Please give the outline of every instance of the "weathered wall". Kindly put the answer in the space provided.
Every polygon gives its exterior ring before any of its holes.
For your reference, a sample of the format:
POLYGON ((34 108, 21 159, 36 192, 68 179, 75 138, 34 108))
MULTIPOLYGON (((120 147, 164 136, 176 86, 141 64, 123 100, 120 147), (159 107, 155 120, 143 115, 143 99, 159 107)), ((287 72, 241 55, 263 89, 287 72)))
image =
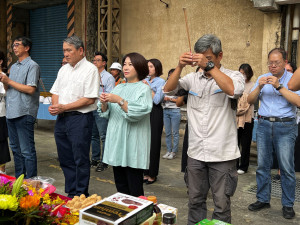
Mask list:
POLYGON ((2 1, 0 1, 0 33, 0 51, 4 52, 6 55, 6 1, 4 0, 2 1))
MULTIPOLYGON (((164 72, 163 78, 165 78, 169 69, 176 66, 180 54, 189 50, 183 11, 183 7, 186 7, 192 47, 199 37, 207 33, 212 33, 218 36, 222 41, 224 56, 222 62, 224 66, 232 69, 237 70, 242 63, 249 63, 253 68, 256 77, 262 73, 266 67, 265 59, 266 53, 264 52, 278 45, 280 32, 280 14, 266 14, 254 8, 252 2, 248 0, 172 0, 168 0, 169 8, 158 0, 149 0, 145 1, 135 0, 122 0, 122 37, 121 50, 123 55, 133 51, 139 52, 147 58, 159 58, 163 64, 164 72)), ((186 68, 184 74, 195 69, 196 68, 186 68)))
POLYGON ((280 47, 281 24, 281 18, 279 13, 275 13, 273 14, 264 14, 264 18, 263 23, 264 24, 263 29, 263 35, 262 52, 262 56, 261 60, 262 66, 262 73, 267 73, 268 71, 267 63, 268 59, 268 52, 274 48, 276 47, 280 47))

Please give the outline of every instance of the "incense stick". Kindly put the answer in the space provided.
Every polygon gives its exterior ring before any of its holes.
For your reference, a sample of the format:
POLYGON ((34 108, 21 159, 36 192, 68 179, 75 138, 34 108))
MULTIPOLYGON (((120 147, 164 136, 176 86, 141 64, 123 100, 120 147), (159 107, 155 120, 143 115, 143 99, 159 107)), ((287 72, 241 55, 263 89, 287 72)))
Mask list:
POLYGON ((191 48, 191 44, 189 32, 188 24, 187 19, 186 8, 183 8, 183 10, 185 18, 186 28, 187 34, 189 45, 190 52, 192 52, 191 48))

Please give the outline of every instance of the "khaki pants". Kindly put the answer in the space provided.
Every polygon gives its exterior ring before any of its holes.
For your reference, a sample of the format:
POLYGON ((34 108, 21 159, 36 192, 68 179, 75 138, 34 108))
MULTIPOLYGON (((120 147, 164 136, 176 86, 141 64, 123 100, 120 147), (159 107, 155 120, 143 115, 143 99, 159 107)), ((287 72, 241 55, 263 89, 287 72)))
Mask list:
POLYGON ((233 160, 221 162, 205 162, 196 160, 188 157, 188 164, 185 175, 185 180, 188 190, 189 202, 188 225, 193 225, 198 222, 206 218, 207 218, 207 210, 206 201, 208 192, 211 187, 214 204, 214 211, 211 219, 216 219, 220 220, 224 222, 231 223, 231 218, 230 197, 233 196, 237 186, 238 176, 236 166, 236 160, 233 160))

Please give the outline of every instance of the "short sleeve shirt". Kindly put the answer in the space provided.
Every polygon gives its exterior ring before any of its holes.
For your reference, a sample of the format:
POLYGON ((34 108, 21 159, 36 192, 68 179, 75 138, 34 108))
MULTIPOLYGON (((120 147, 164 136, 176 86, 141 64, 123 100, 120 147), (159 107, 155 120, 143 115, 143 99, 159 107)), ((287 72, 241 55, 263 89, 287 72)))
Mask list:
MULTIPOLYGON (((91 63, 87 61, 85 57, 80 61, 73 67, 69 64, 64 65, 58 72, 57 78, 50 91, 51 93, 59 96, 58 100, 60 104, 67 104, 72 103, 84 97, 87 98, 99 98, 100 77, 97 68, 91 63)), ((97 109, 97 100, 93 105, 84 106, 76 110, 83 113, 86 113, 97 109)))
POLYGON ((241 156, 240 155, 237 140, 236 112, 231 108, 231 99, 236 99, 244 92, 244 79, 242 74, 237 71, 233 71, 222 67, 219 70, 232 79, 234 86, 234 96, 229 96, 222 91, 213 78, 206 77, 203 72, 191 73, 180 79, 177 88, 173 91, 166 94, 173 95, 182 88, 189 92, 188 96, 187 109, 189 136, 189 141, 188 156, 199 161, 210 162, 217 162, 233 160, 241 156))
POLYGON ((35 91, 32 95, 21 92, 17 90, 10 86, 9 86, 7 91, 6 106, 7 113, 6 115, 7 119, 11 119, 20 117, 26 115, 30 115, 36 118, 39 105, 39 97, 40 93, 39 89, 40 69, 39 65, 35 62, 34 62, 29 55, 28 57, 20 62, 19 61, 12 65, 9 78, 14 81, 18 83, 31 86, 36 87, 35 91))
MULTIPOLYGON (((296 117, 297 107, 293 105, 284 98, 279 91, 278 91, 270 84, 266 84, 261 90, 259 95, 260 105, 258 112, 259 116, 272 117, 276 117, 283 118, 285 117, 294 118, 296 117)), ((279 80, 279 83, 283 84, 284 87, 288 89, 288 83, 291 78, 293 74, 288 72, 287 73, 286 69, 283 75, 279 80)), ((263 75, 259 76, 254 86, 251 91, 253 91, 259 84, 259 79, 263 77, 272 76, 271 72, 263 75)), ((298 91, 294 92, 298 95, 300 95, 300 91, 298 91)))

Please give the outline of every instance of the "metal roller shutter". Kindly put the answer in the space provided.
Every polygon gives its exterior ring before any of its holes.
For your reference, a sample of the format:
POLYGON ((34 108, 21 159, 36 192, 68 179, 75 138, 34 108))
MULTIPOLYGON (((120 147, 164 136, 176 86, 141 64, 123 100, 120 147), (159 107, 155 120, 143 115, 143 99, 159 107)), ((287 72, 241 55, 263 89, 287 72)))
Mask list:
MULTIPOLYGON (((67 4, 55 6, 30 10, 30 37, 33 43, 31 54, 32 59, 38 63, 41 69, 41 77, 45 86, 46 91, 49 92, 56 78, 58 70, 61 66, 61 62, 63 57, 63 52, 62 47, 63 41, 67 36, 67 4)), ((45 91, 41 88, 41 92, 45 91)))

